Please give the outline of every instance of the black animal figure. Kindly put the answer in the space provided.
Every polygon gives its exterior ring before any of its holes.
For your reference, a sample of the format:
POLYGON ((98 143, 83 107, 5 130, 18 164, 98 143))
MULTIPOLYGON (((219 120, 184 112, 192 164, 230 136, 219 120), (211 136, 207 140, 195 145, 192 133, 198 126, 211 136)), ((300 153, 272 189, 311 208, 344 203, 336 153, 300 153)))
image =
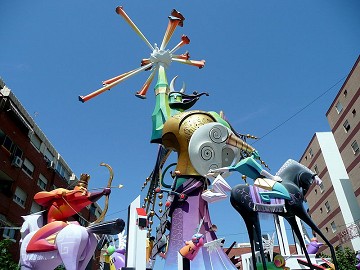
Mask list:
MULTIPOLYGON (((320 178, 305 166, 295 161, 290 159, 279 170, 276 175, 280 176, 283 181, 281 183, 286 189, 290 196, 290 200, 285 200, 283 205, 275 204, 271 204, 276 201, 272 199, 271 203, 259 203, 259 198, 256 187, 243 184, 239 184, 232 188, 230 200, 232 205, 240 214, 243 218, 247 228, 251 246, 254 269, 256 269, 255 248, 254 243, 261 238, 261 230, 259 220, 259 212, 270 212, 282 216, 288 221, 300 242, 301 247, 311 268, 314 269, 311 262, 295 218, 296 216, 304 222, 323 239, 330 249, 334 265, 336 270, 339 268, 336 260, 334 248, 319 229, 314 223, 306 211, 303 205, 304 197, 315 180, 319 185, 321 182, 320 178)), ((267 270, 263 248, 260 243, 260 252, 262 257, 263 269, 267 270)))

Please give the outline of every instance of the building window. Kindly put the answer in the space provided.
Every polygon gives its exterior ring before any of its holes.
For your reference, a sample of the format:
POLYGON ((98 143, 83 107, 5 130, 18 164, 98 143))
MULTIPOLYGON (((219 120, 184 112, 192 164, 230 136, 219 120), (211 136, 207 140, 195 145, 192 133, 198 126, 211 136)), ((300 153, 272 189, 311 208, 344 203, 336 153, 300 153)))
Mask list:
POLYGON ((331 209, 330 205, 328 201, 326 201, 325 204, 326 209, 327 213, 331 211, 331 209))
MULTIPOLYGON (((0 193, 3 193, 5 195, 11 198, 12 194, 12 191, 11 191, 13 183, 14 183, 11 178, 4 178, 0 176, 0 193)), ((1 220, 1 213, 0 215, 0 222, 1 220)), ((0 195, 1 197, 2 195, 0 194, 0 195)))
POLYGON ((17 187, 15 193, 13 197, 13 201, 17 202, 16 203, 24 208, 25 207, 25 203, 27 198, 27 195, 21 188, 17 187))
POLYGON ((4 140, 6 136, 4 132, 0 129, 0 145, 3 145, 4 140))
POLYGON ((98 219, 99 218, 102 212, 101 213, 101 209, 97 208, 96 211, 95 215, 98 219))
POLYGON ((352 114, 354 118, 356 115, 356 109, 353 109, 352 114))
POLYGON ((14 239, 15 241, 15 233, 16 233, 15 229, 14 229, 10 227, 5 227, 3 233, 3 237, 9 239, 14 239))
POLYGON ((313 151, 310 147, 309 152, 310 158, 312 158, 314 154, 313 155, 313 151))
POLYGON ((64 167, 60 162, 58 162, 56 168, 56 170, 65 181, 69 182, 70 176, 70 174, 64 167))
POLYGON ((9 137, 5 135, 5 134, 1 129, 0 132, 0 145, 1 145, 13 155, 13 156, 17 156, 21 158, 23 154, 23 151, 15 144, 13 142, 9 137))
POLYGON ((326 229, 326 232, 330 231, 329 230, 327 226, 325 229, 326 229))
POLYGON ((23 163, 22 168, 26 173, 27 174, 31 177, 32 177, 34 170, 34 166, 29 160, 25 158, 25 159, 23 163))
POLYGON ((335 108, 338 114, 341 113, 342 109, 343 109, 342 105, 340 101, 339 100, 337 104, 336 102, 335 108))
POLYGON ((338 230, 337 229, 335 222, 334 221, 332 222, 331 223, 332 232, 334 233, 338 230))
POLYGON ((31 206, 30 213, 36 213, 41 211, 42 210, 41 206, 34 201, 33 201, 31 206))
POLYGON ((341 103, 340 102, 339 100, 335 106, 337 113, 340 114, 343 109, 343 107, 341 103))
POLYGON ((89 210, 91 214, 95 215, 96 208, 97 207, 93 204, 92 203, 89 210))
POLYGON ((17 146, 15 146, 13 152, 12 152, 14 156, 17 156, 21 158, 23 154, 23 151, 17 146))
POLYGON ((84 227, 88 225, 87 223, 88 223, 86 219, 85 219, 80 215, 79 214, 77 219, 80 224, 80 225, 84 226, 84 227))
POLYGON ((323 213, 323 209, 321 207, 320 209, 320 213, 323 213))
POLYGON ((346 133, 350 130, 350 125, 348 121, 349 120, 345 120, 345 122, 343 124, 344 129, 346 133))
POLYGON ((357 141, 355 140, 351 145, 351 147, 355 155, 359 153, 359 147, 357 141))
POLYGON ((319 185, 320 191, 322 193, 323 193, 325 189, 322 181, 319 185))
POLYGON ((343 95, 344 93, 344 97, 346 97, 348 92, 347 91, 345 88, 343 95))
POLYGON ((46 161, 50 162, 54 161, 54 155, 52 154, 51 153, 49 149, 47 147, 44 152, 44 156, 45 160, 48 160, 46 161))
POLYGON ((37 184, 42 190, 46 190, 47 182, 48 182, 46 178, 41 174, 40 173, 39 178, 37 184))
POLYGON ((33 132, 31 136, 30 134, 30 140, 32 145, 38 150, 40 150, 41 145, 41 141, 39 137, 34 133, 33 132))
POLYGON ((319 174, 318 166, 316 165, 314 165, 314 172, 317 174, 319 174))
POLYGON ((3 145, 5 148, 6 149, 11 153, 12 145, 13 144, 12 140, 8 137, 7 136, 4 138, 3 145))

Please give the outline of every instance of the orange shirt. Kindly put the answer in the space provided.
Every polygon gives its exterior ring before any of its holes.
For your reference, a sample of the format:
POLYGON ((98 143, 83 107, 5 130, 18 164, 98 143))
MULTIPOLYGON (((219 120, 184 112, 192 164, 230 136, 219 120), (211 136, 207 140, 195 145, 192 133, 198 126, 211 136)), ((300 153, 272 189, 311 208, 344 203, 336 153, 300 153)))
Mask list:
POLYGON ((82 210, 82 209, 93 202, 89 200, 90 193, 85 190, 70 190, 59 188, 49 192, 47 191, 42 191, 35 194, 34 199, 37 203, 43 206, 48 208, 48 223, 56 220, 65 221, 71 216, 77 213, 82 210))

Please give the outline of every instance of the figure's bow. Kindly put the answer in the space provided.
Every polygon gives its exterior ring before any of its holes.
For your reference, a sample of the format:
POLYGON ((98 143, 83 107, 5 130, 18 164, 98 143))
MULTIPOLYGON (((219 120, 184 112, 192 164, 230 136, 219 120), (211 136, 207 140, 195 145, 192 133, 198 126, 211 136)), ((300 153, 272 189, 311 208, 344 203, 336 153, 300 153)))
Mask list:
MULTIPOLYGON (((101 214, 98 219, 93 222, 94 223, 98 223, 102 222, 105 217, 106 214, 108 209, 109 199, 110 194, 107 194, 105 200, 105 205, 103 210, 101 214)), ((113 175, 113 170, 111 166, 105 163, 101 163, 100 166, 106 166, 109 170, 110 175, 108 181, 106 188, 111 188, 111 186, 114 174, 113 175)))

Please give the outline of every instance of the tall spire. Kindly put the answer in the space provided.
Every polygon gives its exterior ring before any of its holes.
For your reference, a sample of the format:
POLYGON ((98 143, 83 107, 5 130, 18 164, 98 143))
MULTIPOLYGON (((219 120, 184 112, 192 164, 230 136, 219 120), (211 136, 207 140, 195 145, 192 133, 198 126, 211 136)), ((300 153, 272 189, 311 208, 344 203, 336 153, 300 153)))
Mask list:
POLYGON ((163 126, 166 121, 170 115, 170 110, 168 97, 169 91, 169 87, 166 75, 165 66, 161 63, 159 63, 158 72, 158 79, 155 88, 155 105, 154 110, 152 114, 152 130, 151 143, 160 143, 161 139, 163 126))
POLYGON ((151 50, 150 57, 142 59, 140 67, 124 73, 107 80, 103 81, 103 87, 85 96, 79 96, 79 100, 82 102, 86 102, 100 94, 111 89, 125 80, 141 72, 150 70, 151 73, 139 91, 137 91, 135 95, 140 98, 146 99, 146 94, 155 76, 156 71, 159 74, 155 88, 155 107, 152 116, 152 123, 153 127, 151 139, 151 142, 157 143, 161 143, 162 128, 164 123, 170 116, 171 110, 169 106, 169 86, 167 80, 165 69, 169 67, 172 62, 190 65, 198 67, 199 69, 203 68, 205 64, 204 60, 199 61, 189 60, 190 57, 188 52, 178 55, 174 54, 177 50, 190 43, 190 39, 186 35, 182 35, 179 43, 171 49, 166 48, 174 32, 177 27, 182 27, 185 19, 182 14, 174 9, 169 17, 169 22, 159 49, 155 43, 153 47, 145 36, 127 14, 122 6, 116 8, 116 13, 122 17, 126 22, 151 50))

